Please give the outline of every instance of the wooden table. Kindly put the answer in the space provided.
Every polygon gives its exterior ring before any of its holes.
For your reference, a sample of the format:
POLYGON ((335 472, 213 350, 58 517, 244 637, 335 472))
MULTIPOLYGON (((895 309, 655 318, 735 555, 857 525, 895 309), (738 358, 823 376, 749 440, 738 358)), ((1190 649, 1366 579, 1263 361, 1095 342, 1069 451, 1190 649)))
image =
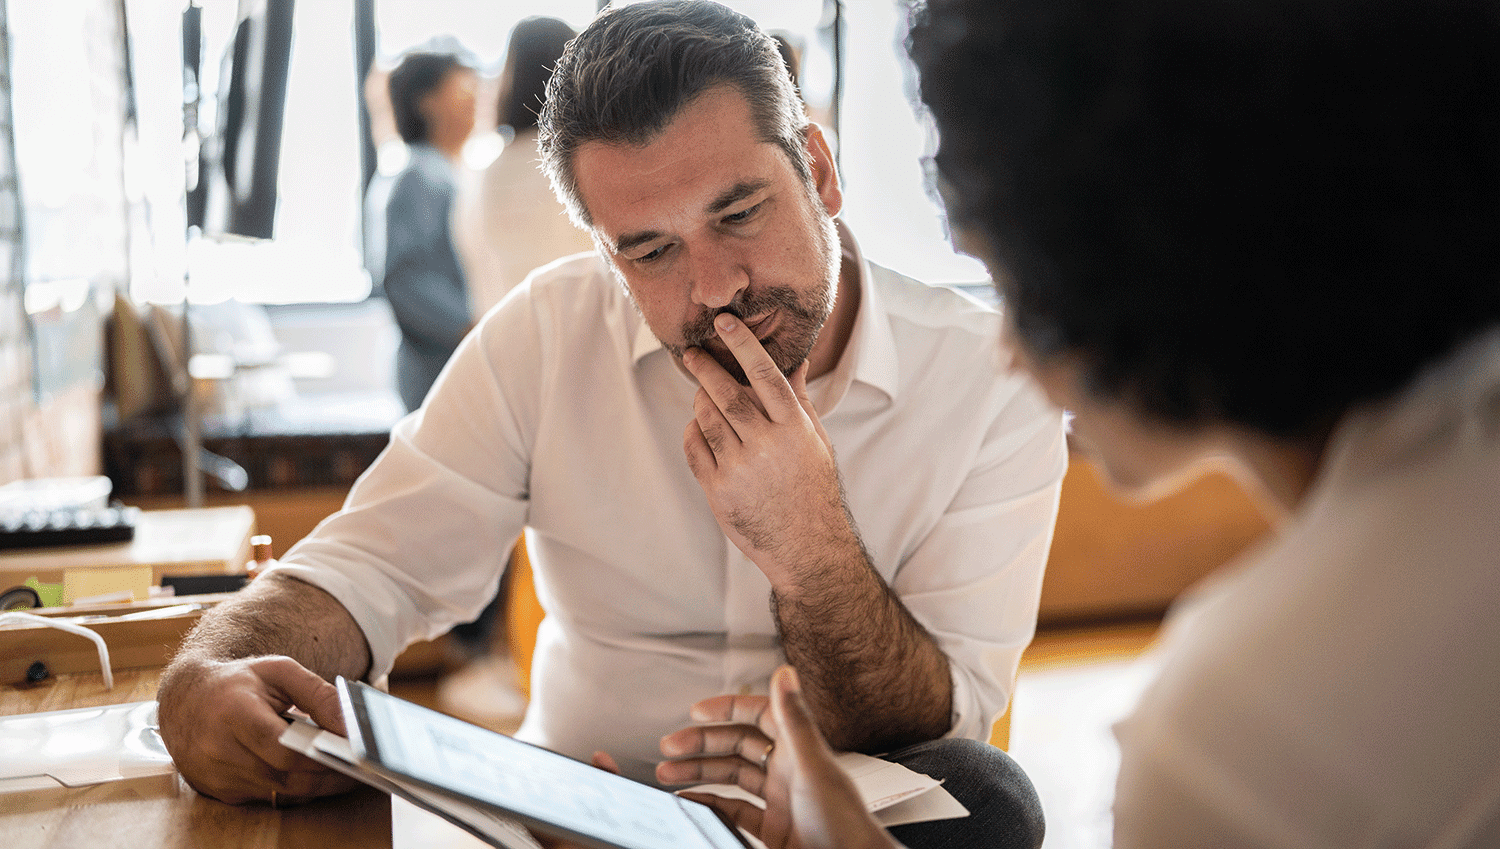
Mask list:
MULTIPOLYGON (((0 831, 7 849, 60 849, 64 847, 140 849, 144 847, 207 847, 214 849, 265 849, 283 847, 386 849, 392 845, 390 797, 368 787, 292 809, 275 810, 266 805, 230 806, 199 795, 175 774, 112 782, 89 787, 0 794, 0 831)), ((106 692, 99 674, 68 674, 55 676, 35 685, 0 685, 0 715, 90 707, 154 699, 161 672, 159 668, 117 670, 114 689, 106 692)))

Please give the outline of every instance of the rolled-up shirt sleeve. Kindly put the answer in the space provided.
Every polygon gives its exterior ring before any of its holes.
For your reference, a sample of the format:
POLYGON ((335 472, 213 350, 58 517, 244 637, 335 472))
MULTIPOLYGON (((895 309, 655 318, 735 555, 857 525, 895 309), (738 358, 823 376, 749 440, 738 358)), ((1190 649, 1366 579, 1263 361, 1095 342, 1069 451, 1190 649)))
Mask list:
POLYGON ((498 310, 484 327, 463 342, 423 407, 396 424, 387 448, 355 483, 344 507, 288 552, 278 569, 325 590, 347 608, 368 639, 372 656, 371 681, 388 674, 398 653, 412 641, 435 638, 457 624, 472 620, 495 595, 513 546, 526 521, 528 503, 529 444, 534 437, 526 410, 536 397, 536 368, 525 361, 539 346, 519 343, 536 334, 526 315, 527 299, 518 297, 509 312, 498 310), (503 358, 510 368, 495 367, 504 339, 503 358))
POLYGON ((1009 705, 1021 654, 1034 636, 1045 566, 1050 547, 1067 460, 1066 443, 1060 412, 1047 403, 1029 381, 1009 376, 1002 379, 992 424, 951 504, 900 567, 891 585, 913 616, 927 628, 949 660, 953 686, 953 723, 948 736, 988 740, 994 719, 1009 705))

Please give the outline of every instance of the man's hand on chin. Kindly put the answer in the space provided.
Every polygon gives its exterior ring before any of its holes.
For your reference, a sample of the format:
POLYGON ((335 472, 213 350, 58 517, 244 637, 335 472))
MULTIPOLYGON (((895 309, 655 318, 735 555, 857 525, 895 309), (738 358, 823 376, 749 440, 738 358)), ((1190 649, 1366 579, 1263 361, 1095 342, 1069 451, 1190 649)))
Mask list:
POLYGON ((746 374, 750 385, 742 386, 709 353, 694 347, 683 353, 683 364, 701 384, 694 403, 694 417, 684 431, 684 453, 724 533, 780 588, 797 584, 797 564, 824 562, 823 551, 858 549, 859 543, 848 518, 831 445, 806 391, 806 361, 787 379, 751 331, 738 318, 724 312, 715 318, 715 328, 746 374))

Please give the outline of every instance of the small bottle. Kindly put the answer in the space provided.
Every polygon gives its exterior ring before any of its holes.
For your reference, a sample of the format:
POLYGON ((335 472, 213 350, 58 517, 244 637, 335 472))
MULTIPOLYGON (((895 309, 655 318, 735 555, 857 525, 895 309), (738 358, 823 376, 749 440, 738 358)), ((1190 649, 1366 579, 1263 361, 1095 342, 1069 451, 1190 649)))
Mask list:
POLYGON ((250 540, 251 548, 251 560, 247 566, 247 572, 251 580, 257 577, 263 571, 274 563, 272 548, 272 539, 270 535, 260 534, 252 536, 250 540))

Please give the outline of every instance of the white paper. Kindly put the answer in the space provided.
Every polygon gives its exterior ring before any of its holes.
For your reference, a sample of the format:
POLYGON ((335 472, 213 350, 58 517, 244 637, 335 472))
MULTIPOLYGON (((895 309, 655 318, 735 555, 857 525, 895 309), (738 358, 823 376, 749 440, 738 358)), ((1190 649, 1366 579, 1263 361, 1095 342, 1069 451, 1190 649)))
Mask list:
POLYGON ((466 830, 414 803, 410 802, 398 795, 391 795, 391 849, 491 849, 492 843, 482 840, 466 830))
MULTIPOLYGON (((836 755, 836 760, 853 781, 867 807, 879 822, 887 827, 918 822, 969 816, 967 809, 942 787, 939 781, 898 764, 858 753, 847 752, 836 755)), ((746 801, 763 808, 763 800, 735 785, 713 784, 696 786, 692 790, 746 801)))
MULTIPOLYGON (((858 753, 848 752, 837 755, 837 762, 853 780, 870 812, 878 812, 917 796, 938 790, 945 796, 952 797, 940 788, 940 782, 926 775, 915 772, 899 764, 858 753)), ((966 809, 960 816, 967 815, 966 809)))
POLYGON ((156 702, 148 701, 106 706, 0 717, 0 792, 87 786, 110 781, 174 773, 176 769, 156 729, 156 702))
POLYGON ((939 785, 918 795, 909 797, 874 812, 876 820, 886 827, 945 819, 968 817, 969 812, 959 801, 939 785))

